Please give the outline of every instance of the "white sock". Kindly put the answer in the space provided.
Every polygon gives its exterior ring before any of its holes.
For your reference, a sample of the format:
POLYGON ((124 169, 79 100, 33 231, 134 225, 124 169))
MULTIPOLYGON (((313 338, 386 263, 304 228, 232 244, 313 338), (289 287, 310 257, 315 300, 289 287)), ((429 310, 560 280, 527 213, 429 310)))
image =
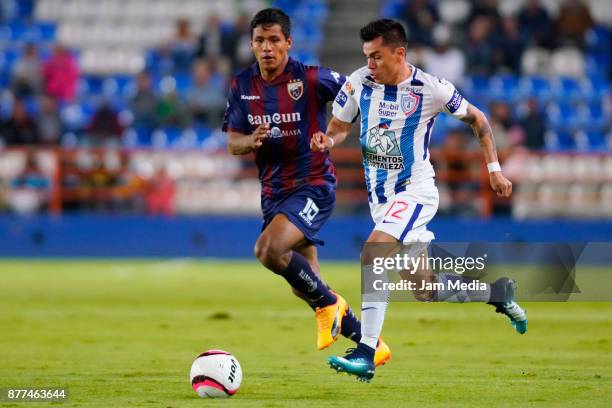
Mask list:
POLYGON ((382 329, 388 304, 388 302, 362 302, 361 325, 361 332, 362 336, 360 342, 369 346, 375 350, 382 330, 382 329))
MULTIPOLYGON (((373 296, 364 295, 371 300, 362 300, 361 323, 361 332, 362 336, 360 342, 376 350, 376 348, 382 329, 389 300, 389 291, 379 291, 373 296)), ((363 273, 368 274, 372 274, 372 266, 364 266, 363 273)), ((379 275, 384 282, 389 282, 385 275, 379 275)))

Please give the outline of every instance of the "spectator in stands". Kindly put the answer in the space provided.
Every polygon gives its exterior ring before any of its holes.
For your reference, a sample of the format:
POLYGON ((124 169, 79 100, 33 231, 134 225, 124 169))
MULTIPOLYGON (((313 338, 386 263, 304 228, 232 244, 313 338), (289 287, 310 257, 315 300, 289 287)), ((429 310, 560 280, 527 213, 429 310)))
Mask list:
POLYGON ((499 6, 498 4, 498 0, 477 0, 471 2, 473 6, 469 17, 467 21, 469 27, 471 26, 475 19, 486 19, 491 27, 499 27, 501 19, 498 10, 499 6))
POLYGON ((174 180, 170 176, 166 168, 155 171, 157 175, 150 180, 145 196, 147 212, 149 214, 161 214, 169 216, 174 214, 174 203, 176 192, 174 180))
MULTIPOLYGON (((220 18, 216 14, 212 14, 207 19, 205 23, 203 32, 198 39, 198 45, 196 53, 196 57, 200 58, 213 59, 217 61, 219 69, 225 74, 229 74, 230 70, 230 66, 235 59, 239 39, 238 34, 235 30, 226 29, 222 26, 220 18)), ((250 28, 247 28, 249 35, 249 45, 250 43, 250 28)))
POLYGON ((17 13, 17 7, 16 0, 0 0, 0 22, 4 22, 14 18, 17 13))
MULTIPOLYGON (((420 67, 425 67, 425 54, 431 52, 430 48, 423 45, 417 43, 409 46, 407 52, 406 60, 410 62, 413 66, 420 67)), ((347 140, 346 143, 351 143, 351 141, 347 140)), ((353 139, 352 142, 353 142, 357 139, 353 139)))
POLYGON ((512 116, 509 104, 503 101, 493 101, 490 105, 490 112, 489 121, 496 141, 497 151, 503 151, 512 145, 520 143, 524 137, 521 128, 517 125, 512 116))
POLYGON ((80 74, 79 72, 77 60, 66 47, 59 43, 57 43, 50 58, 45 63, 43 69, 43 79, 46 94, 62 102, 69 102, 74 99, 80 74))
POLYGON ((242 13, 236 21, 236 47, 232 64, 232 72, 234 73, 248 67, 253 64, 255 60, 250 43, 251 38, 250 15, 242 13))
POLYGON ((37 46, 33 43, 28 43, 25 48, 22 58, 17 61, 12 70, 11 77, 11 87, 14 94, 18 97, 29 97, 38 94, 42 91, 42 64, 38 52, 37 46))
POLYGON ((491 61, 493 50, 490 37, 491 25, 490 20, 486 17, 479 16, 475 18, 469 28, 468 37, 464 50, 466 55, 468 66, 468 72, 473 75, 490 75, 494 69, 491 61))
POLYGON ((450 28, 446 25, 440 24, 434 28, 433 34, 433 38, 435 46, 434 50, 426 49, 423 56, 423 66, 425 71, 440 78, 445 78, 460 88, 464 79, 465 73, 465 58, 462 52, 456 48, 450 46, 451 34, 450 28))
POLYGON ((502 19, 501 30, 497 37, 492 55, 492 62, 496 67, 497 71, 508 72, 516 74, 520 73, 522 55, 525 49, 517 21, 514 17, 509 16, 502 19))
POLYGON ((32 214, 45 209, 49 202, 50 198, 51 178, 41 167, 33 152, 27 152, 27 157, 25 166, 22 172, 10 182, 10 187, 6 198, 9 208, 14 212, 20 214, 32 214))
POLYGON ((192 33, 189 20, 185 19, 179 19, 176 23, 176 31, 174 36, 167 46, 173 63, 174 72, 188 72, 191 66, 194 52, 195 52, 197 44, 197 37, 192 33))
POLYGON ((150 132, 158 126, 158 122, 156 108, 157 110, 158 99, 153 89, 151 74, 147 71, 141 71, 136 78, 136 91, 130 102, 130 108, 134 116, 133 125, 134 128, 139 131, 150 132))
POLYGON ((546 9, 541 4, 540 0, 528 0, 518 14, 519 29, 523 36, 524 40, 530 43, 527 45, 551 48, 551 34, 553 23, 546 9))
POLYGON ((191 120, 187 106, 183 100, 178 94, 175 86, 170 85, 166 85, 161 87, 162 94, 158 100, 156 108, 156 113, 159 125, 165 127, 175 127, 182 128, 187 126, 190 124, 191 120))
POLYGON ((97 110, 94 114, 87 128, 87 143, 94 146, 116 146, 120 144, 121 135, 122 137, 124 129, 119 119, 119 115, 112 107, 108 101, 104 100, 101 101, 97 110))
POLYGON ((571 45, 584 46, 584 37, 587 31, 595 24, 589 8, 582 0, 566 0, 561 6, 558 18, 558 33, 560 37, 560 41, 561 45, 567 44, 571 45))
POLYGON ((192 85, 187 92, 186 99, 193 119, 196 123, 201 124, 207 123, 215 127, 220 125, 226 105, 226 91, 227 87, 224 79, 219 73, 213 74, 211 64, 206 60, 200 59, 195 62, 193 69, 193 78, 192 85))
POLYGON ((56 101, 52 98, 47 96, 42 96, 40 100, 40 112, 37 121, 38 131, 40 139, 40 143, 46 145, 55 145, 59 144, 59 141, 62 130, 62 126, 56 101))
POLYGON ((546 122, 543 113, 538 108, 537 101, 535 98, 531 98, 528 102, 527 107, 527 113, 519 122, 525 137, 524 144, 527 148, 534 150, 539 150, 543 149, 545 144, 544 137, 546 130, 546 122))
POLYGON ((0 135, 5 145, 33 145, 39 143, 39 136, 37 126, 35 120, 28 114, 25 103, 21 99, 16 99, 13 106, 11 117, 0 125, 0 135))
POLYGON ((432 42, 431 34, 434 26, 439 20, 439 14, 435 3, 430 0, 410 0, 406 2, 405 14, 402 19, 406 22, 408 33, 408 38, 410 46, 417 44, 431 46, 432 42))

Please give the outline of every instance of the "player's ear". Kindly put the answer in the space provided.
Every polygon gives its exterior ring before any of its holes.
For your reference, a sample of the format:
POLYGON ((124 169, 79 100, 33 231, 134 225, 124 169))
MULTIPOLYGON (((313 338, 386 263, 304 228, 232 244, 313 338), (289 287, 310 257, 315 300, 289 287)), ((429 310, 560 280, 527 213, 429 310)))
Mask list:
POLYGON ((291 49, 292 43, 292 39, 293 38, 289 37, 287 38, 288 48, 289 49, 291 49))
POLYGON ((407 51, 405 47, 397 47, 396 50, 396 55, 402 59, 406 59, 407 51))

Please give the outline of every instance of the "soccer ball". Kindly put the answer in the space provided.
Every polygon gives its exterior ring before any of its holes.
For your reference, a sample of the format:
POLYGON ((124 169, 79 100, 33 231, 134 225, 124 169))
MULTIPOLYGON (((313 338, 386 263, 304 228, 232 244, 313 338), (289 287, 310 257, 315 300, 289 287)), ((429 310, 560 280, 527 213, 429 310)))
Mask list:
POLYGON ((190 372, 190 378, 191 384, 195 392, 202 398, 228 398, 237 393, 242 381, 242 370, 237 358, 225 351, 221 350, 208 350, 197 357, 193 363, 190 372))

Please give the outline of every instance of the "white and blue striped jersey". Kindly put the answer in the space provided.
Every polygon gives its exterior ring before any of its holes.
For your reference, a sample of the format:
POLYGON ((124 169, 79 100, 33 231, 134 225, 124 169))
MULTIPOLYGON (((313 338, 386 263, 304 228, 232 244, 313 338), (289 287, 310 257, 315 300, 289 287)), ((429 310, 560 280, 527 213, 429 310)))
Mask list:
POLYGON ((336 97, 333 106, 333 115, 344 122, 353 122, 361 112, 361 140, 362 154, 369 200, 373 203, 385 203, 390 197, 405 190, 407 184, 414 183, 434 176, 434 170, 429 160, 428 146, 433 125, 438 114, 443 111, 461 119, 467 112, 468 103, 450 82, 436 77, 411 66, 412 72, 408 79, 397 85, 386 85, 378 84, 370 77, 368 67, 363 67, 351 74, 336 97))

